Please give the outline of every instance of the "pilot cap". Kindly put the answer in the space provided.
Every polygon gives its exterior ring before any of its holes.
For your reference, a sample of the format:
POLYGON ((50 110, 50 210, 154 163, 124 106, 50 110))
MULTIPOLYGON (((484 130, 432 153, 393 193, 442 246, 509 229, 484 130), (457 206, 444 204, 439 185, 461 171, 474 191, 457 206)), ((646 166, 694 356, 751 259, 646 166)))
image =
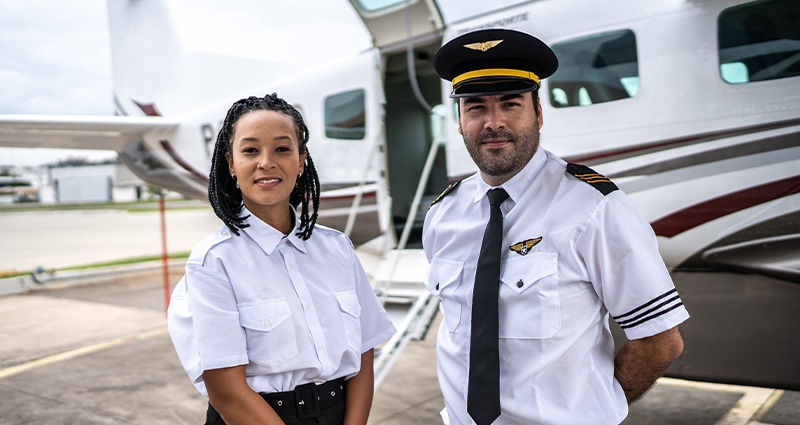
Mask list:
POLYGON ((521 31, 506 29, 484 29, 463 34, 452 39, 439 49, 434 58, 434 69, 440 77, 453 83, 450 97, 478 96, 502 94, 514 94, 537 90, 540 85, 540 80, 552 75, 558 67, 558 60, 550 47, 537 38, 521 31))

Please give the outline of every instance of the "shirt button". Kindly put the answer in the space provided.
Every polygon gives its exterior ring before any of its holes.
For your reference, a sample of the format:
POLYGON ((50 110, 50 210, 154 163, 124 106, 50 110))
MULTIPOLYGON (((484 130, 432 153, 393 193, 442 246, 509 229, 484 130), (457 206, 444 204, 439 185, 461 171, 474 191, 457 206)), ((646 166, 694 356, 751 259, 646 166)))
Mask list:
POLYGON ((289 268, 293 270, 296 268, 294 264, 290 264, 292 265, 289 265, 289 268))
POLYGON ((524 284, 522 280, 521 279, 517 282, 516 286, 521 289, 524 284))
POLYGON ((309 303, 305 303, 304 306, 306 309, 310 309, 312 305, 309 303))
POLYGON ((264 325, 265 328, 270 328, 271 324, 271 322, 269 321, 265 321, 263 325, 264 325))
POLYGON ((324 349, 325 345, 323 343, 319 343, 318 345, 317 343, 317 348, 321 350, 324 349))

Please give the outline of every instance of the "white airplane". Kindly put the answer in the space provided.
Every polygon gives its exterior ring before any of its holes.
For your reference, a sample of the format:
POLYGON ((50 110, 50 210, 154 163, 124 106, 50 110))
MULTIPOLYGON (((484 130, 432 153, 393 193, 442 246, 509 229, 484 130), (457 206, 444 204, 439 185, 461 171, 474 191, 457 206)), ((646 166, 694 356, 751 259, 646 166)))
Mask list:
MULTIPOLYGON (((231 103, 241 97, 276 92, 299 107, 307 119, 311 134, 310 149, 323 180, 322 222, 343 229, 361 247, 376 246, 381 258, 391 259, 389 275, 402 270, 417 276, 428 266, 420 255, 399 256, 391 249, 412 246, 427 202, 449 183, 476 171, 458 133, 450 87, 433 72, 432 57, 442 43, 467 30, 503 26, 530 32, 550 44, 560 60, 558 72, 544 82, 540 92, 546 125, 542 130, 542 145, 569 161, 586 164, 611 178, 638 203, 658 235, 660 252, 693 319, 681 326, 687 349, 666 375, 688 379, 800 390, 798 307, 800 303, 800 7, 795 0, 687 0, 586 2, 581 0, 498 1, 430 0, 349 0, 374 39, 374 48, 286 79, 272 81, 201 104, 188 95, 187 74, 199 69, 184 67, 184 53, 174 37, 162 0, 109 0, 114 86, 119 117, 0 116, 0 146, 114 149, 134 172, 149 183, 204 200, 211 153, 220 121, 231 103)), ((388 266, 378 263, 376 275, 388 266)))

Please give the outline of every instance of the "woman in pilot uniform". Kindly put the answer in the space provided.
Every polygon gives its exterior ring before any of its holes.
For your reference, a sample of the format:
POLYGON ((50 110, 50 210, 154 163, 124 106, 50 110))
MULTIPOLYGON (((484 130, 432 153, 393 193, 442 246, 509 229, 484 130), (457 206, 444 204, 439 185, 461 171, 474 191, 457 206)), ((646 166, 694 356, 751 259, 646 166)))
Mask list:
POLYGON ((319 180, 307 148, 308 130, 299 111, 275 94, 262 97, 251 97, 235 102, 229 110, 217 138, 210 171, 209 198, 215 212, 225 225, 194 247, 186 266, 185 274, 173 292, 168 312, 169 332, 181 362, 195 387, 210 400, 205 424, 366 424, 373 397, 373 348, 396 331, 374 293, 357 258, 351 241, 341 232, 315 224, 319 199, 319 180))

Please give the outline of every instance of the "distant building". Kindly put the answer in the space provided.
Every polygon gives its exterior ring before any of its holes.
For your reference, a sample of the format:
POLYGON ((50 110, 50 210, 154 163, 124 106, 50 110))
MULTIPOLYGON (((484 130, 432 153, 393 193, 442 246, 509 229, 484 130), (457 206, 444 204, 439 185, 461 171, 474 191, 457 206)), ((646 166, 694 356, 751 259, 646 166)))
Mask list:
MULTIPOLYGON (((44 204, 63 203, 130 202, 148 199, 155 195, 147 191, 148 185, 117 160, 108 160, 100 162, 90 162, 82 158, 69 158, 54 164, 34 166, 0 165, 0 204, 7 204, 23 202, 40 202, 44 204)), ((170 198, 182 198, 180 194, 168 190, 165 195, 170 198)))
POLYGON ((57 203, 80 203, 103 202, 133 201, 141 199, 146 186, 144 182, 133 174, 127 167, 115 161, 108 161, 101 163, 77 163, 70 161, 49 166, 49 183, 52 187, 54 200, 57 203))

